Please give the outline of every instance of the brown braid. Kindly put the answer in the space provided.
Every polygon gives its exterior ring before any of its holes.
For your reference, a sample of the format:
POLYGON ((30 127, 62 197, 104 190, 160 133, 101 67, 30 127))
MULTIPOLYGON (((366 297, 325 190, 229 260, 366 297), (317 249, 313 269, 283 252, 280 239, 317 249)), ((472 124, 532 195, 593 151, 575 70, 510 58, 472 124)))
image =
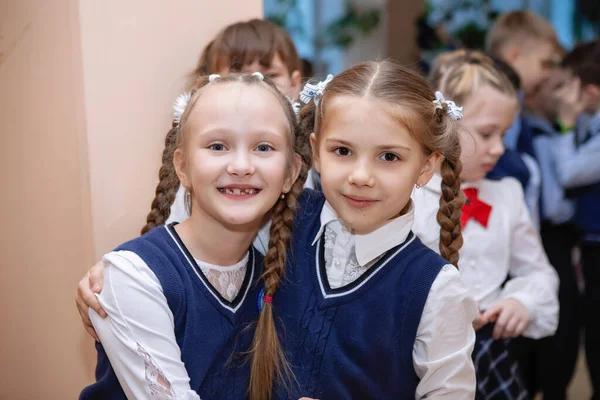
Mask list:
POLYGON ((441 165, 441 174, 442 178, 441 189, 441 194, 437 216, 437 220, 440 226, 440 239, 439 248, 441 256, 458 268, 459 250, 463 244, 463 240, 460 221, 461 215, 461 209, 464 204, 464 196, 460 188, 460 173, 462 169, 462 165, 460 159, 455 160, 454 162, 444 159, 441 165))
POLYGON ((155 191, 155 197, 152 202, 151 209, 146 219, 146 225, 142 228, 141 233, 142 234, 157 226, 164 225, 170 214, 170 208, 174 201, 180 182, 175 170, 173 163, 173 159, 174 153, 177 147, 177 138, 178 128, 175 124, 165 137, 165 146, 162 156, 162 165, 159 171, 159 182, 155 191))
MULTIPOLYGON (((275 326, 273 315, 273 304, 265 302, 259 317, 252 347, 251 377, 249 391, 250 400, 271 399, 275 379, 285 387, 293 375, 282 349, 275 326)), ((303 164, 300 176, 284 199, 279 200, 273 212, 268 249, 264 259, 265 271, 263 275, 265 296, 274 296, 284 276, 287 257, 287 249, 291 240, 298 198, 303 190, 303 185, 308 173, 307 164, 303 164)))

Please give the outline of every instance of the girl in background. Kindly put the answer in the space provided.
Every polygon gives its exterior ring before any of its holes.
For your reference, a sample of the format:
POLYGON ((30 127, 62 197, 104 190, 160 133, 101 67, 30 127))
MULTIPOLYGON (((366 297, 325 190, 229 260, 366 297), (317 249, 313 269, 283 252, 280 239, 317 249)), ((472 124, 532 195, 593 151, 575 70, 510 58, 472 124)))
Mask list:
MULTIPOLYGON (((514 178, 506 178, 496 181, 485 179, 486 174, 491 171, 504 151, 503 136, 519 113, 517 97, 513 86, 504 75, 494 68, 493 62, 481 53, 458 51, 440 56, 432 72, 431 85, 465 105, 465 111, 462 123, 465 131, 461 136, 463 170, 460 175, 460 187, 467 197, 467 202, 462 211, 461 223, 463 227, 464 244, 459 264, 463 278, 478 303, 480 311, 474 323, 477 335, 473 357, 477 374, 477 399, 524 399, 527 394, 516 363, 508 351, 509 339, 522 335, 536 339, 553 335, 558 325, 558 283, 557 274, 548 261, 537 232, 527 211, 521 186, 514 178)), ((429 184, 413 194, 417 205, 416 214, 415 233, 426 242, 431 243, 437 241, 437 231, 433 227, 437 200, 443 191, 443 174, 434 176, 429 184)))

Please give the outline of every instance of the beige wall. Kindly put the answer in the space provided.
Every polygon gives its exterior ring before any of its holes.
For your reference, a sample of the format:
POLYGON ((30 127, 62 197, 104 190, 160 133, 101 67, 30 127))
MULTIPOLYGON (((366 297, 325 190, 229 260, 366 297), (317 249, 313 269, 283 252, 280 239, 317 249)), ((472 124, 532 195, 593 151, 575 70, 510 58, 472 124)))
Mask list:
POLYGON ((1 0, 0 8, 0 215, 4 223, 0 246, 1 262, 0 267, 0 399, 74 399, 82 387, 92 381, 94 362, 93 342, 83 332, 72 300, 76 283, 91 263, 120 242, 136 235, 142 225, 153 194, 164 136, 170 120, 170 103, 184 87, 185 76, 193 67, 205 42, 226 23, 262 15, 262 0, 174 0, 167 2, 156 0, 1 0))

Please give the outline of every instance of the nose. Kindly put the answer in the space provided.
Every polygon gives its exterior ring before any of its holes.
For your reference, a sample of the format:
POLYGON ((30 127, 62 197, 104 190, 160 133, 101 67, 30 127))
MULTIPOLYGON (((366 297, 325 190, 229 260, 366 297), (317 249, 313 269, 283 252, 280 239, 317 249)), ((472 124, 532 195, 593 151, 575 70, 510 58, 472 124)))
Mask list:
POLYGON ((231 175, 242 177, 254 174, 255 170, 255 167, 252 161, 252 157, 245 151, 240 150, 240 151, 234 153, 232 160, 228 164, 227 168, 227 172, 231 175))
POLYGON ((357 160, 350 172, 348 179, 350 184, 360 187, 366 186, 371 187, 375 185, 375 181, 370 163, 366 160, 357 160))
POLYGON ((492 155, 496 157, 501 157, 505 150, 503 139, 504 138, 500 136, 496 136, 498 137, 495 137, 493 142, 491 145, 489 152, 492 155))

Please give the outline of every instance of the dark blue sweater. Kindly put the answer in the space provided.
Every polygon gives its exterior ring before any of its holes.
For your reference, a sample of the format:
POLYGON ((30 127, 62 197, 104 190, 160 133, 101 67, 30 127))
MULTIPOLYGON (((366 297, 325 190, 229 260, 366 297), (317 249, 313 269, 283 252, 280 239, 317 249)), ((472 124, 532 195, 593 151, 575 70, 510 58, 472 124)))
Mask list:
POLYGON ((312 243, 320 227, 320 215, 324 202, 323 195, 307 190, 303 195, 294 233, 294 248, 289 260, 288 275, 274 298, 276 315, 281 323, 279 330, 282 342, 298 383, 291 383, 291 392, 278 388, 276 398, 297 398, 304 396, 321 399, 414 399, 418 378, 414 371, 412 354, 418 326, 429 291, 440 270, 447 262, 423 244, 411 232, 404 243, 390 250, 356 281, 344 287, 333 289, 328 287, 323 252, 323 238, 313 247, 312 243))
MULTIPOLYGON (((249 367, 241 353, 249 349, 254 329, 244 329, 255 320, 258 314, 257 299, 259 289, 257 282, 262 272, 262 256, 252 248, 244 281, 237 298, 232 302, 227 301, 210 284, 204 276, 172 226, 160 226, 140 237, 120 246, 117 250, 129 250, 139 255, 152 270, 160 281, 163 291, 174 317, 175 336, 182 353, 182 359, 190 378, 190 386, 204 399, 243 399, 248 387, 249 367)), ((96 371, 97 382, 83 390, 79 399, 126 399, 102 345, 97 344, 98 360, 96 371)))

